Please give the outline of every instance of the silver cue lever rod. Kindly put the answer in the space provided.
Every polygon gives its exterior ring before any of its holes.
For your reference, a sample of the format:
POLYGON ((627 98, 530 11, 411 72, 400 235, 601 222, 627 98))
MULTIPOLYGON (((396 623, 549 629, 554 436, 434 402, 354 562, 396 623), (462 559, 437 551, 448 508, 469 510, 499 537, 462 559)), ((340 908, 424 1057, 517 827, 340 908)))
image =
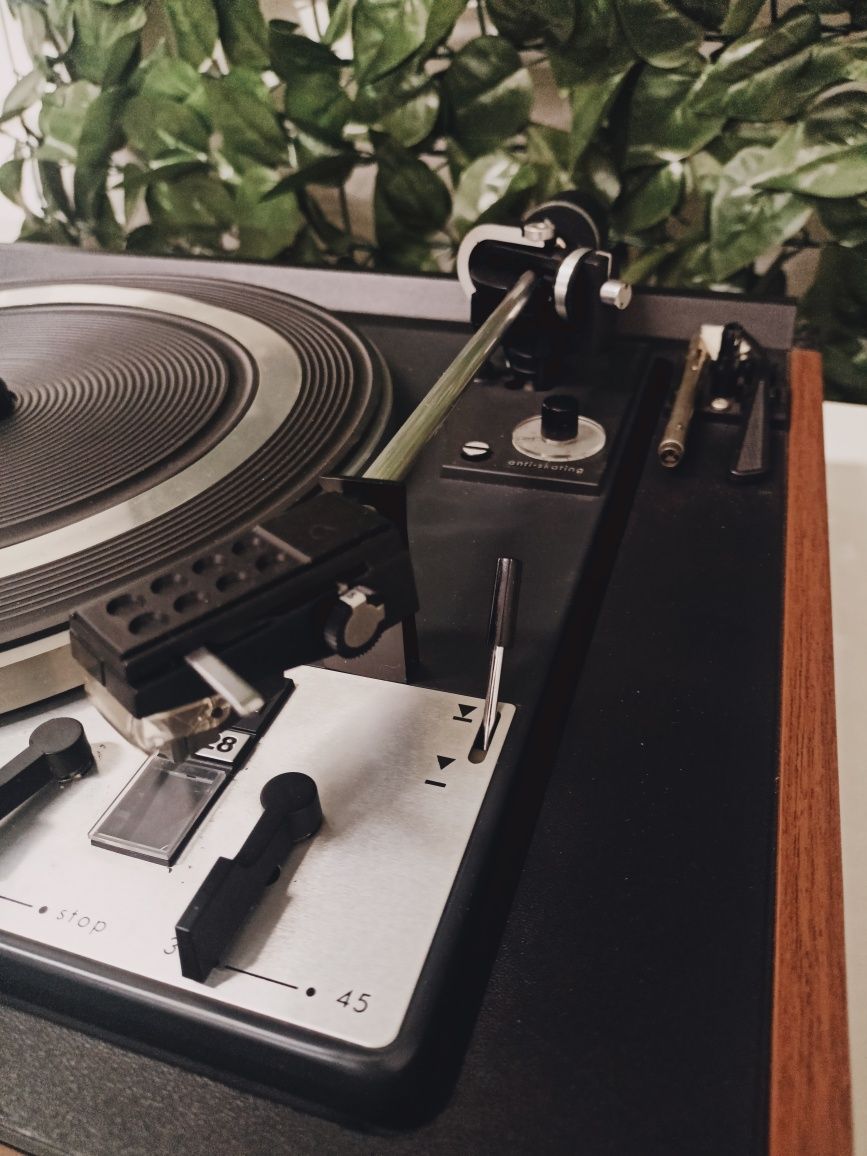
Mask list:
POLYGON ((403 481, 424 446, 441 426, 452 407, 526 305, 537 282, 537 275, 527 270, 518 279, 497 307, 473 335, 426 395, 411 415, 362 475, 366 478, 384 481, 403 481))
POLYGON ((513 558, 499 557, 497 565, 489 628, 489 642, 491 648, 482 727, 482 751, 488 751, 495 727, 504 651, 511 646, 514 636, 522 569, 521 561, 513 558))

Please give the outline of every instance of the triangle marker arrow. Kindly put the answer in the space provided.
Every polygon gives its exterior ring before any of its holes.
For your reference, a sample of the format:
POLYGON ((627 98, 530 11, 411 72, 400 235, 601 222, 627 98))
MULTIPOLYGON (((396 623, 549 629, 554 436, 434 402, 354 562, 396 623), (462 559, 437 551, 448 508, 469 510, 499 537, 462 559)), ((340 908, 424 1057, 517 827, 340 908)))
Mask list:
POLYGON ((472 705, 460 703, 458 704, 461 716, 465 718, 474 711, 475 711, 476 707, 472 705))
POLYGON ((441 770, 445 769, 448 765, 452 764, 456 760, 453 758, 437 755, 437 759, 439 766, 441 770))

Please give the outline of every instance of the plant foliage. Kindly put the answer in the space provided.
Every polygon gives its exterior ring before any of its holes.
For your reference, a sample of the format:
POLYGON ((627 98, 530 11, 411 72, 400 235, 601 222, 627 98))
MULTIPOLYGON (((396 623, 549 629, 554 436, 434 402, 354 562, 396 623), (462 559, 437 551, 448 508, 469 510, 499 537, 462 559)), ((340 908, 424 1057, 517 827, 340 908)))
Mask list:
POLYGON ((34 65, 6 97, 0 120, 18 139, 15 156, 0 169, 0 192, 26 209, 22 238, 122 250, 428 271, 449 269, 461 237, 477 221, 509 220, 533 202, 576 186, 608 208, 613 235, 628 254, 627 277, 664 286, 713 287, 752 293, 783 292, 786 266, 803 248, 822 247, 816 280, 802 307, 827 352, 827 367, 837 396, 867 398, 867 1, 809 0, 769 23, 758 0, 479 0, 469 10, 466 0, 325 0, 286 7, 297 19, 264 22, 257 0, 10 0, 34 65), (555 86, 562 96, 560 121, 540 112, 539 92, 555 86))

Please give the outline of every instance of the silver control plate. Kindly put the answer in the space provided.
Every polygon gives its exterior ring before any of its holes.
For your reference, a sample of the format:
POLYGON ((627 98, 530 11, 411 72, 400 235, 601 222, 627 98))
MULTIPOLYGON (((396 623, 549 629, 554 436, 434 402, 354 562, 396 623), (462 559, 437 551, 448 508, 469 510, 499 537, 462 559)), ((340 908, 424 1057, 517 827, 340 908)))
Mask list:
MULTIPOLYGON (((0 935, 8 932, 147 979, 368 1048, 388 1046, 398 1035, 516 708, 504 703, 490 750, 480 763, 468 758, 482 720, 482 700, 304 666, 291 672, 298 689, 170 869, 91 845, 87 834, 142 764, 143 754, 122 740, 83 697, 57 713, 79 718, 95 750, 98 768, 84 779, 45 789, 0 824, 0 935), (181 977, 173 927, 218 856, 234 857, 260 814, 259 791, 272 776, 289 770, 310 774, 318 785, 325 820, 318 836, 293 852, 222 963, 204 985, 181 977)), ((33 716, 0 727, 0 766, 26 747, 31 731, 45 716, 33 716)))

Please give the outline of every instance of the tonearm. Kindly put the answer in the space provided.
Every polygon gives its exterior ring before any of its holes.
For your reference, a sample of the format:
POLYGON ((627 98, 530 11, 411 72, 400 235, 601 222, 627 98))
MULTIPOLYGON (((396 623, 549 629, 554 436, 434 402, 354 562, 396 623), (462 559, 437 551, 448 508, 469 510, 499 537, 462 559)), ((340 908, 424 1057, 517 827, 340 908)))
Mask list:
POLYGON ((459 396, 500 345, 512 373, 538 384, 551 360, 594 349, 605 339, 606 313, 628 306, 631 289, 616 277, 612 255, 604 249, 598 225, 578 198, 567 194, 534 210, 520 226, 481 225, 466 235, 458 255, 458 275, 470 298, 474 333, 425 398, 363 474, 364 488, 354 487, 358 501, 332 486, 237 536, 185 557, 133 584, 105 593, 73 614, 70 625, 72 654, 86 672, 86 689, 102 712, 123 735, 145 750, 169 749, 175 759, 198 747, 231 718, 258 710, 287 669, 335 654, 350 658, 366 653, 388 629, 412 617, 418 606, 407 537, 376 499, 377 489, 399 487, 459 396))

